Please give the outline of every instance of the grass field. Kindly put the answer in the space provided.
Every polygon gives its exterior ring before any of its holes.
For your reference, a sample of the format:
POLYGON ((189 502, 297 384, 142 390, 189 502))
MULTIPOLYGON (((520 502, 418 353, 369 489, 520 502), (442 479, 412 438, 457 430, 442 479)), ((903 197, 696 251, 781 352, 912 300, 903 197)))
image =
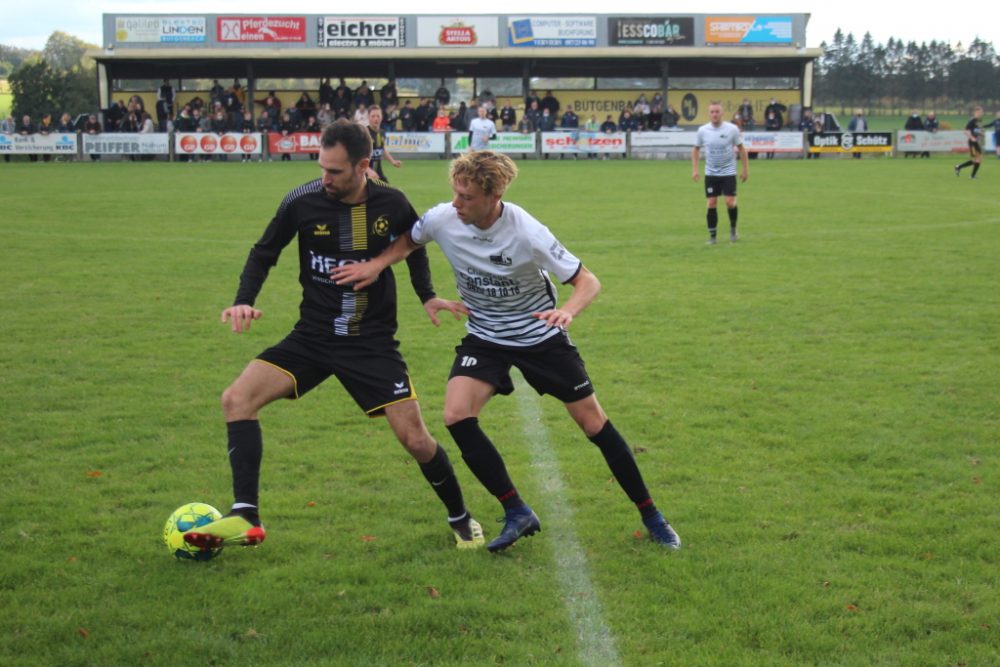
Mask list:
MULTIPOLYGON (((685 541, 683 550, 669 555, 636 535, 639 517, 560 405, 523 388, 489 405, 481 420, 507 458, 514 479, 541 516, 544 531, 501 555, 454 550, 439 504, 382 420, 367 421, 334 381, 297 402, 274 404, 261 415, 266 442, 261 501, 270 539, 257 550, 229 549, 211 563, 175 562, 160 542, 161 525, 176 506, 197 500, 228 507, 229 473, 218 395, 254 355, 286 334, 298 312, 297 268, 291 248, 269 278, 258 304, 265 314, 248 335, 234 336, 217 319, 232 299, 246 253, 286 190, 318 174, 311 164, 18 163, 1 165, 0 227, 5 247, 0 267, 2 432, 0 482, 0 665, 45 665, 996 665, 1000 660, 998 459, 1000 350, 998 161, 987 160, 977 180, 955 179, 945 159, 757 161, 740 193, 741 243, 705 247, 703 197, 684 162, 527 162, 509 196, 547 224, 603 280, 604 292, 572 328, 604 406, 633 447, 652 492, 685 541)), ((432 430, 450 451, 470 506, 492 537, 499 505, 472 479, 440 421, 443 389, 461 325, 430 326, 403 278, 399 335, 432 430)), ((420 210, 448 197, 445 162, 413 161, 389 174, 420 210)), ((455 292, 440 252, 431 250, 437 285, 445 297, 455 292)))

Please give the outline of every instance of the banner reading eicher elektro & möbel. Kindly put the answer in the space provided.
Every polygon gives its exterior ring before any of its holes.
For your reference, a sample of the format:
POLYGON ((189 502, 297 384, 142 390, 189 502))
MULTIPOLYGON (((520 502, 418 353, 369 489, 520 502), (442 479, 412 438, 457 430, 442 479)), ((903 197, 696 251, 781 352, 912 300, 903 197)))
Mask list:
POLYGON ((406 40, 405 19, 401 17, 378 16, 374 17, 334 17, 328 16, 318 18, 318 46, 328 48, 391 48, 406 47, 406 40))

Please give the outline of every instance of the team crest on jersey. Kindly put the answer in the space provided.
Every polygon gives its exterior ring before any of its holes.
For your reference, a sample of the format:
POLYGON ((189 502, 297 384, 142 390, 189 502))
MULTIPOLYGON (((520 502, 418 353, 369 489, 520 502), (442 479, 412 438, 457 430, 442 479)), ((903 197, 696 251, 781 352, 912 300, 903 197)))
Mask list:
POLYGON ((324 224, 320 225, 316 225, 314 232, 314 236, 329 236, 331 233, 328 228, 328 224, 324 224))
POLYGON ((387 236, 390 230, 390 222, 385 216, 381 216, 375 220, 372 226, 372 233, 381 237, 387 236))

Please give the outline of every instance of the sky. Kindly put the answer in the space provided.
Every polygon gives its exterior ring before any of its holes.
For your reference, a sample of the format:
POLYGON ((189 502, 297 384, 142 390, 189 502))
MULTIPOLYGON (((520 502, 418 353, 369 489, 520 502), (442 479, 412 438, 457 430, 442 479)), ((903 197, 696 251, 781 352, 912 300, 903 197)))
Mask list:
MULTIPOLYGON (((830 42, 837 28, 852 33, 859 39, 869 31, 876 42, 884 44, 890 37, 919 43, 932 40, 968 44, 977 36, 1000 49, 1000 21, 988 19, 985 8, 992 6, 987 1, 978 17, 961 8, 949 9, 938 2, 932 12, 923 11, 908 3, 849 0, 820 3, 780 0, 716 0, 710 3, 667 3, 662 0, 630 0, 622 5, 596 0, 506 0, 495 7, 503 7, 503 14, 532 14, 542 12, 554 14, 669 14, 713 13, 734 14, 773 13, 811 13, 807 29, 807 47, 818 47, 822 41, 830 42)), ((380 0, 367 6, 377 11, 330 10, 335 6, 346 6, 326 0, 294 0, 285 4, 267 0, 127 0, 34 0, 16 11, 6 11, 0 24, 0 44, 41 50, 52 31, 63 31, 96 45, 103 44, 102 14, 147 14, 166 13, 260 15, 303 14, 452 14, 456 8, 456 2, 400 0, 380 0)), ((500 14, 485 7, 471 11, 475 5, 468 3, 466 14, 500 14)))

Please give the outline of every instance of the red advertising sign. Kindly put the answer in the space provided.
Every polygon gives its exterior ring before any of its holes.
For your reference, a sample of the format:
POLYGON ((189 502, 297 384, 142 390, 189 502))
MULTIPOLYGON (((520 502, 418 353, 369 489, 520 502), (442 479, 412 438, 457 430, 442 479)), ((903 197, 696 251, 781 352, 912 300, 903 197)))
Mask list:
POLYGON ((316 153, 320 153, 320 133, 295 133, 287 135, 283 135, 274 133, 268 133, 268 140, 269 152, 273 154, 290 153, 301 154, 316 153))
POLYGON ((195 155, 229 154, 260 155, 262 151, 262 142, 261 135, 257 133, 244 134, 234 133, 228 133, 220 135, 213 133, 175 133, 175 149, 178 154, 195 155))
POLYGON ((306 22, 305 17, 279 17, 246 16, 242 17, 217 17, 217 41, 224 42, 254 43, 277 42, 306 42, 306 22))

